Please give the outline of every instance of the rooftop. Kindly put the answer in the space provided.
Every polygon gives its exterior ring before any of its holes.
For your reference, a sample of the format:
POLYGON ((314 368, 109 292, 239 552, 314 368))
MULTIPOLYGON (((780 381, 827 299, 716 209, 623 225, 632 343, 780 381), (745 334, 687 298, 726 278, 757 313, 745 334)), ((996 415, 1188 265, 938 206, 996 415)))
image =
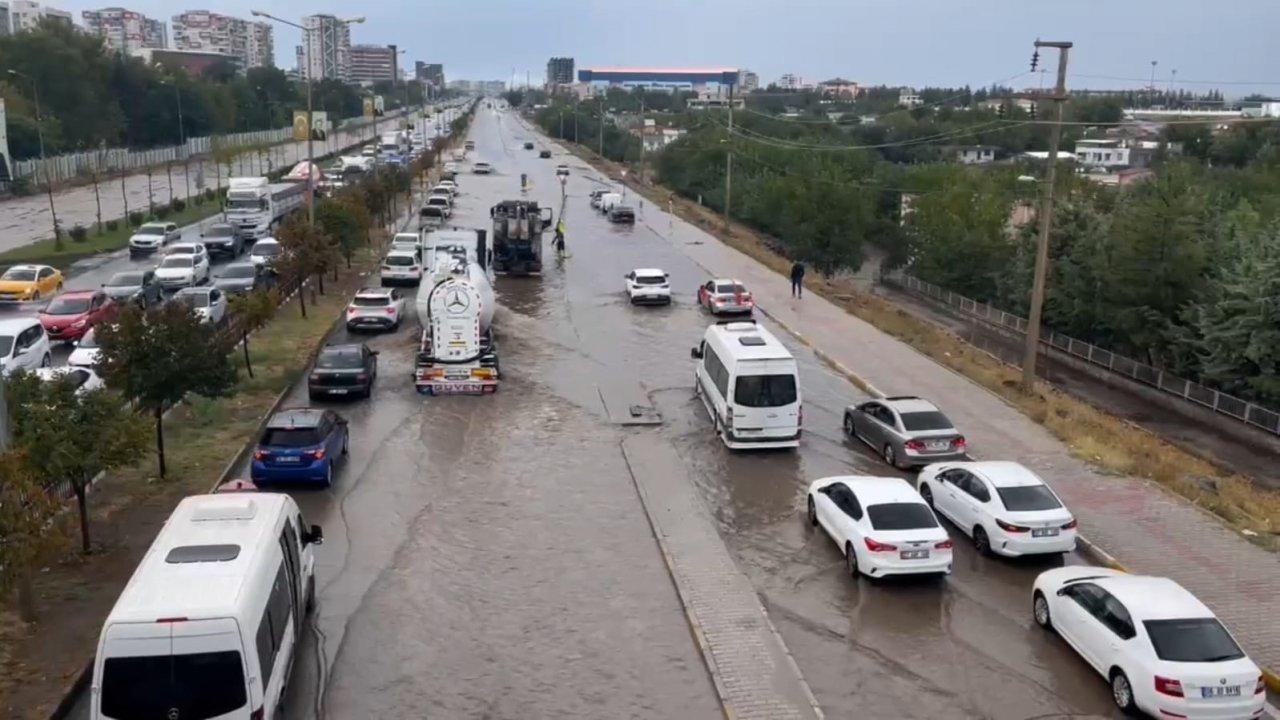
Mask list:
MULTIPOLYGON (((312 408, 288 408, 279 411, 271 417, 267 425, 268 428, 313 427, 318 425, 323 414, 323 410, 312 408)), ((342 347, 340 346, 328 346, 332 347, 342 347)))
POLYGON ((865 508, 871 501, 878 503, 901 502, 921 504, 924 502, 918 492, 905 480, 900 478, 869 476, 835 476, 818 481, 824 486, 837 482, 843 483, 853 491, 865 508))

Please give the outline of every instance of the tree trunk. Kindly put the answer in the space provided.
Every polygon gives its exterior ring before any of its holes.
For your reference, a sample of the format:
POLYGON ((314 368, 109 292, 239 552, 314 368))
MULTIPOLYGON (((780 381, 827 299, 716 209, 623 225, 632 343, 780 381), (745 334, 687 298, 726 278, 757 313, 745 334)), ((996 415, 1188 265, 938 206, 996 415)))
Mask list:
POLYGON ((86 483, 78 481, 73 483, 73 487, 76 497, 79 516, 79 521, 82 543, 82 553, 86 555, 90 554, 91 550, 91 544, 89 530, 89 521, 87 511, 87 490, 86 483))
POLYGON ((250 378, 254 378, 254 375, 250 360, 249 345, 249 335, 247 331, 243 333, 242 340, 243 352, 247 373, 250 378))
POLYGON ((96 208, 97 230, 97 234, 101 235, 103 231, 101 205, 99 183, 100 185, 100 175, 96 171, 93 176, 96 208))
POLYGON ((158 459, 159 477, 164 480, 166 473, 166 469, 163 430, 163 406, 158 404, 154 409, 154 413, 156 426, 156 432, 158 459))
POLYGON ((169 194, 169 203, 171 206, 174 198, 173 184, 171 172, 172 163, 166 163, 166 173, 168 182, 169 194))
POLYGON ((306 319, 307 315, 305 297, 305 282, 300 284, 297 291, 302 318, 306 319))
POLYGON ((126 188, 125 178, 125 174, 121 173, 121 190, 124 209, 124 220, 126 229, 130 228, 131 224, 128 217, 129 215, 129 211, 126 188))
POLYGON ((29 566, 25 566, 20 569, 16 580, 17 592, 17 601, 20 617, 23 622, 32 623, 38 621, 38 616, 35 599, 35 595, 31 580, 31 570, 29 566))
POLYGON ((325 295, 324 284, 324 272, 322 271, 316 274, 318 282, 318 290, 320 295, 325 295))

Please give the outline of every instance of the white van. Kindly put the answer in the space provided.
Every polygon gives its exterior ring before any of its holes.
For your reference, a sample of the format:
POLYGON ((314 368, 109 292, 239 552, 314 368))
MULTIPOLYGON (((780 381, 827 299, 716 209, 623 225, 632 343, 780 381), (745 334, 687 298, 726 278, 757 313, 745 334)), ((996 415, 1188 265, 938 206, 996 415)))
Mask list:
POLYGON ((187 497, 177 506, 144 556, 105 622, 98 642, 91 689, 91 719, 151 717, 262 720, 281 717, 280 706, 293 664, 295 649, 314 599, 314 546, 323 541, 320 526, 305 526, 297 505, 287 494, 238 492, 187 497))
POLYGON ((690 352, 698 361, 695 374, 695 394, 701 398, 722 441, 731 449, 793 448, 798 446, 803 416, 797 364, 785 346, 763 327, 751 320, 723 321, 707 328, 703 341, 690 352))
POLYGON ((597 207, 602 213, 607 214, 614 206, 622 204, 622 197, 621 193, 608 192, 601 194, 597 207))

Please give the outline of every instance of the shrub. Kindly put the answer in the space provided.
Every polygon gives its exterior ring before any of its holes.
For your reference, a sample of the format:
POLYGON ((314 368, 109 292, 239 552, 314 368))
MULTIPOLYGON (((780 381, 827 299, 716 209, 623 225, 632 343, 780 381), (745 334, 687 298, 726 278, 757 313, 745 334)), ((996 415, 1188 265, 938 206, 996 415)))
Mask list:
POLYGON ((112 232, 116 231, 119 227, 119 220, 112 219, 105 222, 105 226, 108 231, 112 232))
POLYGON ((196 207, 201 207, 206 201, 206 200, 203 194, 199 194, 192 196, 191 201, 196 207))
POLYGON ((181 212, 186 209, 187 205, 186 201, 180 198, 175 198, 172 203, 172 207, 173 211, 177 212, 181 212))
POLYGON ((203 192, 203 197, 207 200, 213 200, 216 196, 214 188, 206 188, 203 192))
POLYGON ((83 226, 78 224, 69 229, 69 234, 72 240, 76 242, 86 242, 88 235, 88 230, 83 226))
POLYGON ((169 205, 162 204, 157 206, 155 209, 155 215, 160 219, 167 219, 173 210, 169 205))
POLYGON ((132 227, 138 227, 144 222, 145 216, 142 211, 133 211, 129 213, 128 218, 129 222, 132 227))

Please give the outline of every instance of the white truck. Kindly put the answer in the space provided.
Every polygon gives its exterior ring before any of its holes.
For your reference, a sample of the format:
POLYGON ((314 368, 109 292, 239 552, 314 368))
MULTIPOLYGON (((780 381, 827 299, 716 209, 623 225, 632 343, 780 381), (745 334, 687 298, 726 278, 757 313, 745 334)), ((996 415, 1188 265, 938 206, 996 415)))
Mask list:
POLYGON ((272 183, 265 177, 232 177, 228 182, 228 188, 224 205, 224 219, 239 230, 243 238, 255 240, 271 236, 277 224, 292 212, 302 207, 306 202, 307 181, 297 181, 272 183))
POLYGON ((416 299, 416 309, 423 328, 415 368, 415 388, 422 394, 486 394, 496 392, 499 380, 498 356, 492 328, 496 299, 485 271, 476 262, 469 262, 464 252, 454 255, 447 273, 439 260, 431 276, 425 274, 416 299))
POLYGON ((411 149, 410 134, 406 131, 396 131, 382 134, 379 141, 379 150, 383 156, 394 155, 405 155, 409 153, 411 149))

